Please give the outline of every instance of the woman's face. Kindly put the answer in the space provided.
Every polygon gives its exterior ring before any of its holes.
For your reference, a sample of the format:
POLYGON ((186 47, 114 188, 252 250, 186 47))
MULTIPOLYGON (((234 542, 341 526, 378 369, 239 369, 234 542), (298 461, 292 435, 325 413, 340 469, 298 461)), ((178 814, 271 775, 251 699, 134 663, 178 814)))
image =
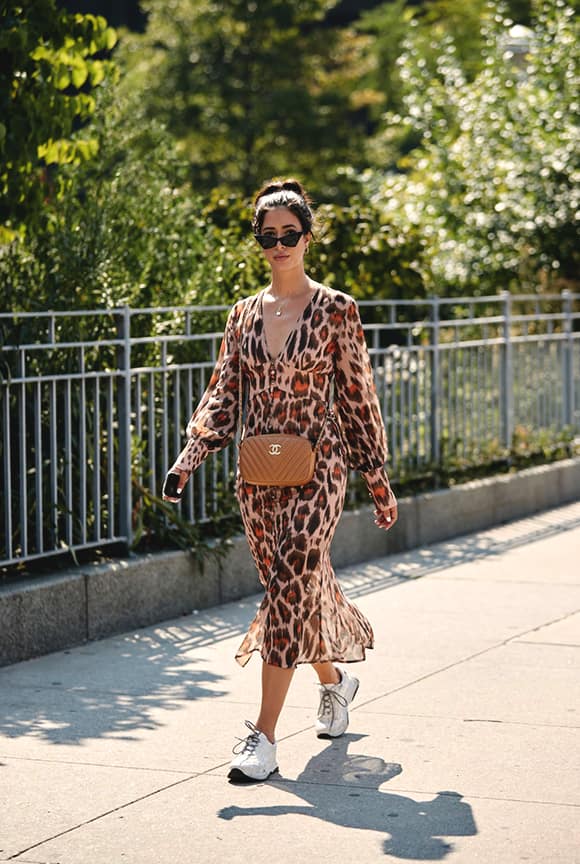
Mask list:
MULTIPOLYGON (((310 237, 310 232, 300 237, 296 246, 285 246, 279 242, 272 248, 262 250, 272 269, 289 270, 302 265, 304 256, 310 237)), ((280 238, 288 234, 303 231, 299 218, 285 207, 281 207, 266 211, 262 225, 261 234, 265 234, 280 238)))

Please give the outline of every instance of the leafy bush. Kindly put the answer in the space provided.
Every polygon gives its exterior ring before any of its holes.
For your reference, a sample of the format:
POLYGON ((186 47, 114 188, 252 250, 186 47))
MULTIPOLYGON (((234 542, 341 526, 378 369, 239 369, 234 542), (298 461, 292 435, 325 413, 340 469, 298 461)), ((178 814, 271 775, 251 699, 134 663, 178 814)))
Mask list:
POLYGON ((396 128, 402 148, 405 140, 414 142, 410 153, 399 161, 399 174, 369 171, 365 178, 366 193, 401 230, 413 226, 425 239, 430 267, 428 288, 438 293, 494 292, 499 288, 536 289, 538 285, 553 286, 577 278, 579 248, 576 214, 580 205, 577 152, 577 96, 579 48, 578 29, 571 9, 558 0, 535 3, 535 18, 526 56, 511 54, 507 40, 511 23, 496 11, 482 22, 484 67, 469 81, 457 56, 457 48, 450 38, 444 40, 433 67, 426 61, 420 29, 415 26, 399 61, 399 74, 404 87, 402 112, 388 115, 384 133, 391 141, 396 128))
POLYGON ((90 119, 95 110, 95 93, 100 84, 115 77, 114 65, 106 56, 116 43, 116 34, 102 17, 91 15, 70 15, 56 8, 55 0, 6 0, 0 12, 0 184, 0 243, 18 235, 24 224, 29 225, 41 209, 45 195, 50 194, 51 178, 49 166, 83 162, 97 153, 97 144, 89 130, 73 136, 73 130, 90 119))

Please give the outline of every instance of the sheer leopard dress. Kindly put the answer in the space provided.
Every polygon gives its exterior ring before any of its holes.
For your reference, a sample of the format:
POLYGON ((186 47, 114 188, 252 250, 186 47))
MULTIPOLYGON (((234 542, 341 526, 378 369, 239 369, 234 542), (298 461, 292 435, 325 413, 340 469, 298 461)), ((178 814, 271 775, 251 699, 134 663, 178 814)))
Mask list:
POLYGON ((330 562, 330 544, 343 508, 349 467, 361 471, 377 507, 389 504, 390 488, 384 465, 387 454, 386 438, 357 304, 346 294, 319 286, 276 357, 268 352, 262 309, 263 292, 238 302, 230 312, 216 367, 207 388, 187 427, 189 440, 175 465, 192 473, 210 453, 226 446, 235 436, 238 416, 239 364, 241 360, 246 400, 245 434, 284 433, 306 435, 314 442, 324 424, 313 480, 303 487, 260 487, 244 482, 238 474, 236 488, 247 539, 266 594, 235 657, 244 666, 255 651, 269 664, 284 668, 327 660, 349 662, 364 660, 366 649, 374 647, 371 624, 343 594, 330 562), (326 417, 333 380, 334 384, 333 416, 326 417))

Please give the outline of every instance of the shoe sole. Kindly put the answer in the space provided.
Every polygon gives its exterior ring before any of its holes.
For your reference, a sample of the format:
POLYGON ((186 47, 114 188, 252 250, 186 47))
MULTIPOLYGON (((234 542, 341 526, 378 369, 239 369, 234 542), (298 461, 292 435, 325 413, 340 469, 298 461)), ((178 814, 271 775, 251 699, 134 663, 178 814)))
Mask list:
MULTIPOLYGON (((346 733, 346 729, 337 735, 332 735, 326 732, 317 733, 317 738, 324 740, 332 740, 341 737, 346 733)), ((353 694, 348 704, 349 705, 353 702, 357 694, 360 684, 361 683, 357 681, 353 694)), ((348 712, 347 714, 347 720, 349 722, 348 712)), ((348 722, 347 723, 347 729, 348 727, 348 722)))
POLYGON ((238 768, 231 768, 228 774, 228 779, 236 783, 243 784, 247 784, 263 782, 267 780, 279 771, 278 765, 276 768, 263 778, 257 778, 251 777, 238 768))

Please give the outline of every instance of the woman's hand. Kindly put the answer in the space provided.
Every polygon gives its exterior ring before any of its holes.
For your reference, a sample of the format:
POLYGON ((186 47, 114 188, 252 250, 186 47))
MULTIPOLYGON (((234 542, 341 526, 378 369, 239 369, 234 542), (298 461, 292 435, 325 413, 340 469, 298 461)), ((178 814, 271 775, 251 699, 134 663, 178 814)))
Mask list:
POLYGON ((396 500, 392 494, 389 497, 389 501, 386 506, 374 510, 375 520, 375 524, 379 527, 388 530, 393 527, 398 517, 398 509, 396 500))
POLYGON ((189 474, 187 471, 176 468, 172 468, 168 473, 165 481, 163 494, 162 495, 163 500, 172 502, 173 503, 179 503, 181 500, 181 495, 189 479, 189 474), (175 475, 179 478, 177 482, 176 495, 173 497, 165 494, 165 486, 171 475, 175 475))

